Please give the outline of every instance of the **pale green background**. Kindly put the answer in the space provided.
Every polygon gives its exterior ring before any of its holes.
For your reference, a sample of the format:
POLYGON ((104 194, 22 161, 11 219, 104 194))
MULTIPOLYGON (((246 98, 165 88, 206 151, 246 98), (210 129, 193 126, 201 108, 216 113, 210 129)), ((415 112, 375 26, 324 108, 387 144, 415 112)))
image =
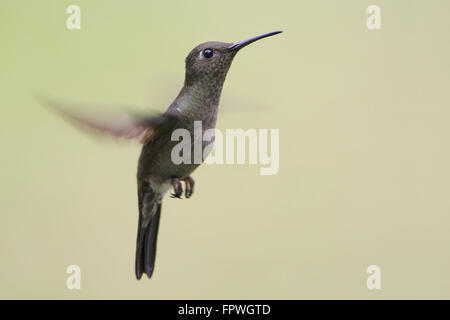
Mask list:
POLYGON ((356 1, 108 1, 104 0, 40 1, 1 0, 0 7, 0 116, 0 298, 146 298, 265 298, 269 299, 338 298, 450 298, 450 97, 450 37, 450 1, 356 1), (173 99, 184 81, 184 58, 196 44, 210 40, 235 41, 280 28, 284 33, 246 48, 236 57, 224 87, 218 128, 280 128, 280 170, 277 176, 259 176, 259 166, 202 166, 195 174, 197 190, 192 200, 165 199, 159 237, 157 264, 153 279, 134 280, 135 234, 138 214, 135 178, 137 158, 141 147, 136 143, 93 138, 81 133, 41 106, 32 95, 37 92, 64 98, 144 106, 163 111, 173 99), (366 27, 366 7, 372 3, 382 6, 382 31, 369 31, 366 27), (366 266, 377 263, 382 269, 382 291, 369 291, 366 287, 366 266), (66 266, 77 263, 82 269, 82 290, 73 292, 66 288, 66 266), (67 5, 78 4, 82 11, 81 31, 66 30, 67 5))

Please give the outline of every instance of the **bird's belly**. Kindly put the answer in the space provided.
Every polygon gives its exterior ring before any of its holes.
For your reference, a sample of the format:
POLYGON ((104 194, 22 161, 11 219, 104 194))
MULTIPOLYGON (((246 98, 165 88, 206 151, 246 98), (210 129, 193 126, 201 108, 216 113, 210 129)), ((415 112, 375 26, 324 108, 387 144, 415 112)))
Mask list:
POLYGON ((142 174, 148 178, 157 179, 162 183, 167 180, 173 178, 183 179, 188 177, 199 165, 203 163, 205 157, 212 146, 210 141, 205 142, 203 141, 196 147, 193 142, 184 148, 180 148, 179 141, 166 141, 159 146, 156 143, 146 149, 145 146, 140 161, 140 166, 143 170, 142 174), (148 157, 144 155, 148 153, 148 157))

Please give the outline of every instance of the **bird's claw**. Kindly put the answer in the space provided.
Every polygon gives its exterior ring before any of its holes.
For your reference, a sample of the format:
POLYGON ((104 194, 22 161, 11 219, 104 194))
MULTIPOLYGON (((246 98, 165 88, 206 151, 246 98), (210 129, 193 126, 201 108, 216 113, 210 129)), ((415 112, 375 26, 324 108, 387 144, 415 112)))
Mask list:
POLYGON ((171 181, 172 186, 173 186, 174 191, 175 192, 170 195, 172 198, 176 198, 181 199, 181 196, 183 192, 182 185, 179 179, 177 178, 173 178, 171 181))
POLYGON ((186 198, 190 198, 192 195, 194 191, 194 187, 195 183, 194 179, 190 176, 185 179, 184 178, 185 186, 185 196, 186 198))
MULTIPOLYGON (((172 180, 171 178, 171 183, 174 190, 174 192, 169 196, 172 198, 176 198, 181 199, 182 193, 183 195, 183 190, 181 181, 177 178, 173 178, 172 180)), ((186 198, 190 198, 194 192, 194 188, 195 182, 193 178, 189 176, 183 180, 185 184, 185 196, 186 198)))

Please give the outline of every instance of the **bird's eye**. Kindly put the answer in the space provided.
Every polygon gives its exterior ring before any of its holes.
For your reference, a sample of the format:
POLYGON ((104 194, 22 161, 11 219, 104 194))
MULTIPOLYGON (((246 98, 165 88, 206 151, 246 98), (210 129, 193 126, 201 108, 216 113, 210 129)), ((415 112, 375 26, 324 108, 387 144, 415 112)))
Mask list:
POLYGON ((204 54, 202 55, 206 58, 210 58, 212 57, 214 53, 213 50, 208 48, 209 49, 204 49, 202 54, 204 54))

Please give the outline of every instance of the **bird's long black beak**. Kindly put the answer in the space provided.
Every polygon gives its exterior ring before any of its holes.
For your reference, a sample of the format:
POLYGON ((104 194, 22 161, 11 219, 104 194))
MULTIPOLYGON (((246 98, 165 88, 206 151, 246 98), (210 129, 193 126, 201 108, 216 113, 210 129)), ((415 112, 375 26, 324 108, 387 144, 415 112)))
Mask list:
POLYGON ((229 52, 236 51, 237 51, 250 44, 254 42, 263 38, 269 37, 283 32, 281 31, 274 31, 272 32, 271 32, 259 35, 242 41, 237 42, 231 45, 228 49, 229 52))

